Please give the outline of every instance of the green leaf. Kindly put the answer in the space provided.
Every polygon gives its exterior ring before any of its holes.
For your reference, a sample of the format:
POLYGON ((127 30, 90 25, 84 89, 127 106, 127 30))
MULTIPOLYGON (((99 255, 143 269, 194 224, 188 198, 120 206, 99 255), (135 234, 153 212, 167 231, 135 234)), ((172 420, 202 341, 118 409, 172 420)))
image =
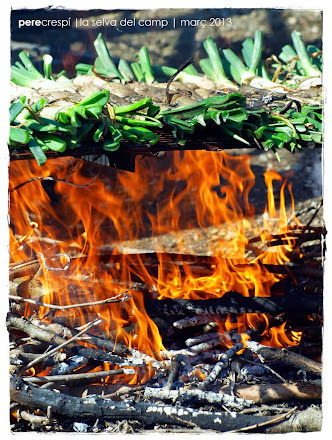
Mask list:
POLYGON ((106 140, 103 142, 103 149, 107 151, 114 151, 118 150, 120 146, 120 142, 112 139, 112 138, 108 139, 104 139, 106 140))
POLYGON ((82 122, 80 121, 78 117, 78 114, 75 110, 71 112, 70 117, 70 122, 73 127, 77 128, 82 126, 82 122))
POLYGON ((199 62, 200 67, 203 73, 209 77, 213 82, 217 83, 218 81, 217 75, 214 70, 210 60, 209 58, 204 58, 206 59, 201 59, 199 62))
POLYGON ((296 51, 300 59, 304 69, 307 76, 315 76, 313 77, 321 76, 321 73, 317 66, 313 65, 311 61, 308 53, 306 49, 300 32, 294 30, 291 35, 292 40, 296 51))
POLYGON ((257 139, 262 139, 264 132, 264 131, 268 129, 268 126, 262 126, 260 127, 253 132, 253 136, 257 139))
POLYGON ((228 119, 239 122, 241 122, 247 119, 247 113, 245 109, 240 107, 236 108, 228 110, 228 119))
POLYGON ((134 74, 129 65, 127 61, 121 58, 119 61, 118 65, 118 69, 126 82, 133 81, 135 80, 135 78, 134 74))
POLYGON ((160 128, 162 127, 162 123, 160 121, 156 120, 150 120, 144 119, 146 120, 140 119, 128 118, 120 115, 116 115, 116 120, 119 122, 132 126, 158 127, 160 128))
POLYGON ((76 71, 77 71, 77 75, 79 75, 88 74, 94 66, 89 64, 82 63, 78 63, 75 67, 76 71))
POLYGON ((140 66, 143 73, 145 82, 149 84, 153 83, 155 79, 152 72, 151 64, 147 48, 146 46, 142 46, 140 50, 138 55, 139 57, 140 66))
MULTIPOLYGON (((230 82, 226 76, 222 63, 220 54, 218 49, 215 43, 211 37, 208 37, 203 43, 204 48, 208 55, 212 69, 213 73, 213 79, 217 84, 221 84, 230 83, 230 82)), ((201 69, 203 64, 200 63, 201 69)), ((206 67, 209 64, 205 63, 206 67)))
POLYGON ((221 121, 220 120, 220 115, 221 111, 219 110, 210 110, 206 113, 205 118, 205 120, 211 119, 218 125, 220 125, 221 121))
POLYGON ((198 121, 196 122, 198 123, 203 126, 205 127, 206 125, 206 123, 204 118, 204 114, 203 113, 199 115, 197 115, 194 119, 194 121, 198 121))
POLYGON ((48 100, 44 98, 42 98, 35 102, 36 103, 31 104, 31 108, 35 113, 39 113, 45 106, 47 104, 48 100))
POLYGON ((30 150, 37 162, 39 166, 41 166, 45 164, 47 160, 47 157, 43 151, 34 138, 31 138, 29 142, 28 146, 30 150))
POLYGON ((240 77, 248 71, 243 63, 235 53, 230 49, 225 49, 224 48, 223 53, 226 59, 233 67, 237 71, 240 76, 240 77))
POLYGON ((71 142, 71 148, 75 148, 77 146, 82 142, 86 140, 87 136, 94 127, 95 127, 96 123, 95 121, 87 121, 79 128, 76 137, 75 136, 74 141, 71 142))
POLYGON ((106 122, 104 118, 103 118, 100 123, 98 127, 93 136, 93 140, 98 143, 104 131, 106 126, 106 122))
POLYGON ((61 152, 65 151, 66 147, 66 143, 65 140, 55 135, 48 133, 39 133, 38 136, 35 136, 35 139, 38 145, 41 147, 44 145, 48 149, 50 149, 57 152, 61 152))
POLYGON ((25 51, 21 51, 18 55, 24 65, 24 66, 35 78, 36 79, 43 79, 43 77, 41 73, 36 69, 30 59, 29 55, 25 51))
POLYGON ((136 78, 136 80, 140 82, 144 80, 144 74, 139 63, 138 62, 135 62, 131 63, 131 68, 136 78))
POLYGON ((22 69, 21 69, 16 66, 11 66, 11 79, 14 83, 24 87, 31 87, 32 83, 37 79, 35 75, 31 73, 22 67, 22 69))
POLYGON ((96 71, 102 75, 111 78, 119 78, 122 82, 124 79, 121 74, 117 68, 110 55, 108 49, 104 40, 100 32, 94 42, 94 45, 98 56, 95 62, 96 71))
POLYGON ((249 68, 250 72, 255 73, 258 66, 261 60, 263 43, 262 42, 262 34, 261 30, 257 30, 255 33, 253 51, 251 61, 249 68))
POLYGON ((110 94, 109 90, 105 90, 99 91, 84 99, 77 104, 73 107, 70 108, 75 108, 79 106, 87 106, 94 105, 92 106, 98 105, 102 107, 108 102, 110 94))
POLYGON ((151 105, 150 105, 148 109, 147 114, 150 117, 155 117, 160 111, 160 107, 157 105, 153 104, 151 105))
POLYGON ((27 102, 27 98, 24 96, 22 97, 21 97, 10 105, 10 122, 11 124, 22 111, 25 107, 27 102))
POLYGON ((123 125, 121 123, 119 128, 124 138, 131 140, 135 142, 144 143, 155 140, 158 136, 153 132, 143 127, 134 127, 127 125, 123 125))
POLYGON ((226 134, 230 136, 236 140, 237 140, 245 144, 250 146, 250 142, 249 142, 240 136, 230 130, 223 125, 220 126, 220 127, 222 131, 226 134))
POLYGON ((252 39, 251 38, 247 38, 247 39, 243 41, 242 46, 242 55, 246 65, 249 69, 251 63, 253 52, 254 47, 254 43, 252 39))
POLYGON ((12 141, 21 144, 26 144, 30 141, 31 137, 27 130, 26 130, 22 128, 14 127, 10 127, 9 136, 10 141, 12 141))
POLYGON ((43 60, 44 64, 43 65, 45 78, 48 79, 52 79, 52 63, 53 59, 51 55, 46 54, 46 55, 43 56, 43 60))
POLYGON ((117 115, 130 114, 130 113, 145 109, 149 107, 153 104, 151 98, 145 98, 135 103, 123 106, 116 107, 112 107, 116 116, 117 115))

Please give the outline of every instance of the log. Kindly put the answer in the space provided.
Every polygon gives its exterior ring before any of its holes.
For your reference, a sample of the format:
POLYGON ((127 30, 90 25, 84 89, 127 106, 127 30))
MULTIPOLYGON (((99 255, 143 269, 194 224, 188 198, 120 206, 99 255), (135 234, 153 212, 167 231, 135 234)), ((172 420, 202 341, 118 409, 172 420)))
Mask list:
POLYGON ((268 427, 264 430, 264 433, 269 434, 273 434, 295 432, 310 432, 321 431, 323 418, 322 411, 318 408, 310 408, 296 414, 291 415, 288 419, 278 424, 272 425, 268 427))
POLYGON ((320 386, 307 382, 299 382, 295 383, 269 384, 257 384, 249 386, 237 386, 235 389, 235 396, 252 401, 256 404, 263 404, 279 402, 284 402, 292 400, 320 400, 322 395, 322 390, 320 386))
POLYGON ((76 419, 95 418, 117 420, 137 420, 148 426, 154 426, 162 424, 195 427, 222 432, 238 429, 260 423, 273 422, 274 417, 239 414, 232 418, 228 412, 206 411, 194 409, 187 407, 179 407, 167 405, 157 405, 129 400, 115 401, 95 396, 84 398, 75 397, 49 390, 40 388, 24 383, 21 378, 12 378, 10 388, 12 401, 16 402, 25 407, 34 409, 38 408, 45 412, 50 405, 53 414, 59 414, 76 419))
POLYGON ((188 389, 182 388, 175 390, 171 390, 163 388, 156 388, 146 387, 144 391, 144 397, 164 400, 171 400, 174 404, 177 400, 182 403, 188 401, 193 401, 201 403, 208 403, 216 405, 224 405, 230 408, 234 408, 241 411, 244 407, 248 407, 252 405, 253 401, 249 399, 245 399, 227 394, 220 394, 210 391, 204 391, 196 389, 188 389))
POLYGON ((171 299, 159 300, 145 300, 145 307, 147 312, 150 317, 162 316, 173 317, 171 316, 206 315, 223 315, 229 313, 241 314, 244 313, 264 313, 273 316, 277 316, 281 314, 293 315, 306 315, 314 313, 321 314, 323 307, 323 300, 321 295, 293 294, 271 297, 245 297, 236 292, 228 292, 220 298, 201 300, 171 299))

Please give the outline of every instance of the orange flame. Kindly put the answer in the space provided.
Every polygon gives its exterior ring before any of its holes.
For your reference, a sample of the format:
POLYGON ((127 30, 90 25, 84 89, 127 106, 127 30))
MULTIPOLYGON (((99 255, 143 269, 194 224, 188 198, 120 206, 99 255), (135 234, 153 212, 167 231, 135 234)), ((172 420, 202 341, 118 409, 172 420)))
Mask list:
MULTIPOLYGON (((10 187, 14 188, 26 181, 40 176, 66 179, 75 164, 80 164, 68 181, 81 187, 62 182, 51 182, 52 188, 46 191, 41 180, 34 180, 11 193, 10 206, 10 245, 12 262, 42 255, 50 269, 60 268, 64 265, 59 254, 65 253, 71 257, 69 270, 45 270, 38 278, 45 293, 41 299, 44 303, 64 305, 95 302, 118 295, 138 278, 149 287, 157 292, 158 298, 183 298, 200 299, 220 297, 229 291, 236 291, 245 296, 270 296, 271 287, 282 278, 268 271, 263 264, 283 264, 288 261, 295 242, 289 230, 285 190, 287 185, 277 173, 270 171, 264 174, 267 188, 267 203, 260 230, 254 208, 249 196, 256 178, 250 169, 250 156, 232 156, 223 152, 188 151, 184 153, 175 152, 170 160, 160 161, 153 159, 137 160, 135 173, 116 170, 100 170, 97 179, 87 187, 96 171, 84 162, 65 158, 50 160, 41 168, 28 161, 13 161, 10 165, 10 187), (206 233, 212 227, 217 238, 206 245, 205 252, 216 256, 216 262, 209 273, 198 275, 190 264, 176 264, 164 253, 159 253, 158 273, 149 270, 141 259, 136 257, 134 265, 130 255, 123 254, 116 264, 111 265, 111 256, 139 246, 138 239, 151 236, 154 249, 195 253, 195 246, 205 239, 206 233), (262 242, 271 240, 274 234, 288 236, 280 245, 263 247, 257 256, 251 258, 248 253, 249 237, 260 235, 262 242), (276 205, 274 182, 280 185, 279 206, 276 205), (104 263, 101 264, 100 253, 103 253, 104 263), (110 259, 104 257, 108 252, 110 259)), ((122 303, 103 304, 71 308, 64 312, 56 311, 56 316, 65 319, 68 326, 79 326, 97 317, 102 321, 98 330, 113 338, 114 342, 135 348, 155 358, 164 347, 157 326, 145 311, 144 296, 132 289, 130 299, 122 303)), ((268 318, 262 314, 238 315, 236 323, 226 320, 224 332, 236 329, 240 334, 249 328, 264 328, 264 343, 276 346, 287 346, 299 343, 300 335, 286 331, 284 326, 270 330, 268 318)), ((43 317, 49 309, 40 306, 39 316, 43 317)), ((288 185, 292 208, 294 203, 290 185, 288 185)), ((28 315, 32 312, 29 304, 24 312, 28 315)))

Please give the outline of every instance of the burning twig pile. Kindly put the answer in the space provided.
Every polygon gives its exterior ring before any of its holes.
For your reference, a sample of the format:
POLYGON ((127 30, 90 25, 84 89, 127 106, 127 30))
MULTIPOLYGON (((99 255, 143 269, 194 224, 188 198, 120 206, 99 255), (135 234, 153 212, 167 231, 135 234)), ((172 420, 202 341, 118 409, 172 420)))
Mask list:
POLYGON ((285 213, 285 182, 280 187, 280 210, 276 208, 273 183, 282 179, 274 173, 267 173, 268 201, 265 214, 254 217, 248 198, 253 176, 246 167, 247 159, 218 153, 215 164, 228 182, 219 189, 226 197, 215 196, 212 186, 211 160, 203 162, 208 152, 187 153, 183 158, 175 158, 172 172, 161 173, 159 184, 151 185, 155 172, 142 162, 134 183, 129 172, 119 172, 117 192, 112 193, 110 178, 97 176, 93 181, 76 162, 74 170, 68 172, 68 164, 49 162, 45 175, 52 175, 52 166, 58 167, 52 197, 59 200, 50 207, 38 169, 32 162, 22 170, 20 161, 11 164, 12 189, 11 212, 12 223, 10 279, 10 312, 6 318, 11 340, 11 366, 12 426, 15 431, 38 430, 93 432, 134 432, 155 429, 174 432, 235 431, 266 432, 315 431, 321 428, 321 394, 322 246, 326 232, 317 220, 321 207, 320 201, 303 226, 293 212, 285 213), (218 246, 211 255, 185 252, 181 240, 180 208, 188 210, 186 199, 193 201, 190 188, 200 195, 194 208, 200 226, 215 224, 227 225, 229 235, 219 239, 218 246), (178 236, 179 250, 139 251, 138 229, 144 226, 138 216, 148 212, 153 229, 161 233, 171 231, 178 236), (187 186, 177 191, 182 205, 177 203, 172 177, 177 185, 185 177, 187 186), (147 195, 159 201, 144 210, 141 204, 147 195), (30 203, 31 188, 40 193, 40 204, 30 203), (108 247, 110 230, 115 227, 119 238, 108 247), (113 198, 108 199, 107 210, 103 208, 106 185, 113 198), (131 194, 124 203, 120 182, 131 194), (173 203, 172 212, 161 206, 166 201, 173 203), (189 167, 193 156, 201 166, 189 167), (58 238, 64 233, 63 224, 67 224, 66 238, 58 238), (215 197, 212 204, 206 204, 207 197, 215 197), (74 200, 85 200, 85 204, 77 204, 74 200), (158 191, 163 193, 164 199, 158 198, 158 191), (118 221, 120 211, 124 224, 118 221), (249 219, 255 220, 251 229, 249 219), (89 221, 92 211, 94 223, 89 221))

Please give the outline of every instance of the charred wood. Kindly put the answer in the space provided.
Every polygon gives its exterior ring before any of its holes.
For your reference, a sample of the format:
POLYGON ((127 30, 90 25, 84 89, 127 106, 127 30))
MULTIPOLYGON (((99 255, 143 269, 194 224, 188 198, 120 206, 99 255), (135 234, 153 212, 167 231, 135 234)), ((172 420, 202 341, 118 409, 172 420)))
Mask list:
POLYGON ((273 418, 265 416, 255 416, 243 414, 239 414, 235 417, 230 417, 229 412, 221 412, 198 410, 187 407, 180 407, 164 405, 156 405, 143 402, 138 402, 130 400, 116 401, 104 399, 97 396, 93 396, 86 398, 79 398, 40 388, 24 383, 22 379, 18 378, 11 379, 11 397, 13 401, 21 404, 22 406, 32 408, 38 408, 45 411, 51 405, 53 415, 55 413, 64 415, 75 418, 85 418, 89 417, 116 420, 138 420, 149 426, 154 426, 157 424, 166 424, 184 426, 194 426, 215 431, 224 432, 245 427, 255 423, 270 422, 273 418))
POLYGON ((170 390, 163 388, 154 388, 146 387, 144 391, 144 397, 165 400, 171 400, 173 403, 178 402, 184 402, 193 401, 201 403, 209 403, 217 405, 223 405, 233 409, 241 410, 245 407, 251 406, 253 402, 248 399, 244 399, 226 394, 220 394, 210 391, 204 391, 196 389, 187 389, 181 388, 177 390, 170 390))
POLYGON ((71 357, 60 363, 53 368, 52 369, 50 373, 52 375, 63 375, 71 373, 71 372, 80 367, 84 365, 88 362, 88 358, 87 358, 83 356, 76 355, 71 357))
POLYGON ((264 313, 272 316, 276 316, 284 313, 292 315, 307 315, 313 313, 321 314, 323 305, 322 302, 322 296, 318 295, 307 295, 304 293, 300 295, 287 295, 271 297, 245 297, 236 292, 227 292, 223 297, 203 300, 170 299, 160 300, 146 300, 145 305, 148 314, 151 317, 163 315, 168 317, 173 316, 202 315, 208 316, 211 315, 223 315, 229 313, 241 314, 242 313, 264 313))
POLYGON ((280 360, 293 366, 299 369, 319 375, 323 374, 322 373, 322 364, 321 364, 303 356, 292 352, 284 348, 275 348, 262 345, 254 341, 247 341, 246 344, 248 348, 260 358, 263 363, 266 360, 280 360))
POLYGON ((221 373, 223 369, 227 366, 230 360, 236 353, 244 348, 244 346, 242 342, 240 342, 227 350, 220 356, 220 360, 216 363, 209 375, 204 379, 204 381, 199 384, 199 389, 202 390, 213 383, 218 377, 221 373))
MULTIPOLYGON (((43 359, 40 364, 46 367, 53 366, 63 362, 66 358, 67 357, 65 353, 61 352, 62 353, 56 353, 53 355, 48 356, 50 357, 43 359)), ((22 364, 27 364, 34 360, 35 359, 40 356, 40 353, 20 353, 17 358, 18 360, 22 361, 22 364)), ((10 353, 10 361, 16 359, 12 357, 12 353, 10 353)))

